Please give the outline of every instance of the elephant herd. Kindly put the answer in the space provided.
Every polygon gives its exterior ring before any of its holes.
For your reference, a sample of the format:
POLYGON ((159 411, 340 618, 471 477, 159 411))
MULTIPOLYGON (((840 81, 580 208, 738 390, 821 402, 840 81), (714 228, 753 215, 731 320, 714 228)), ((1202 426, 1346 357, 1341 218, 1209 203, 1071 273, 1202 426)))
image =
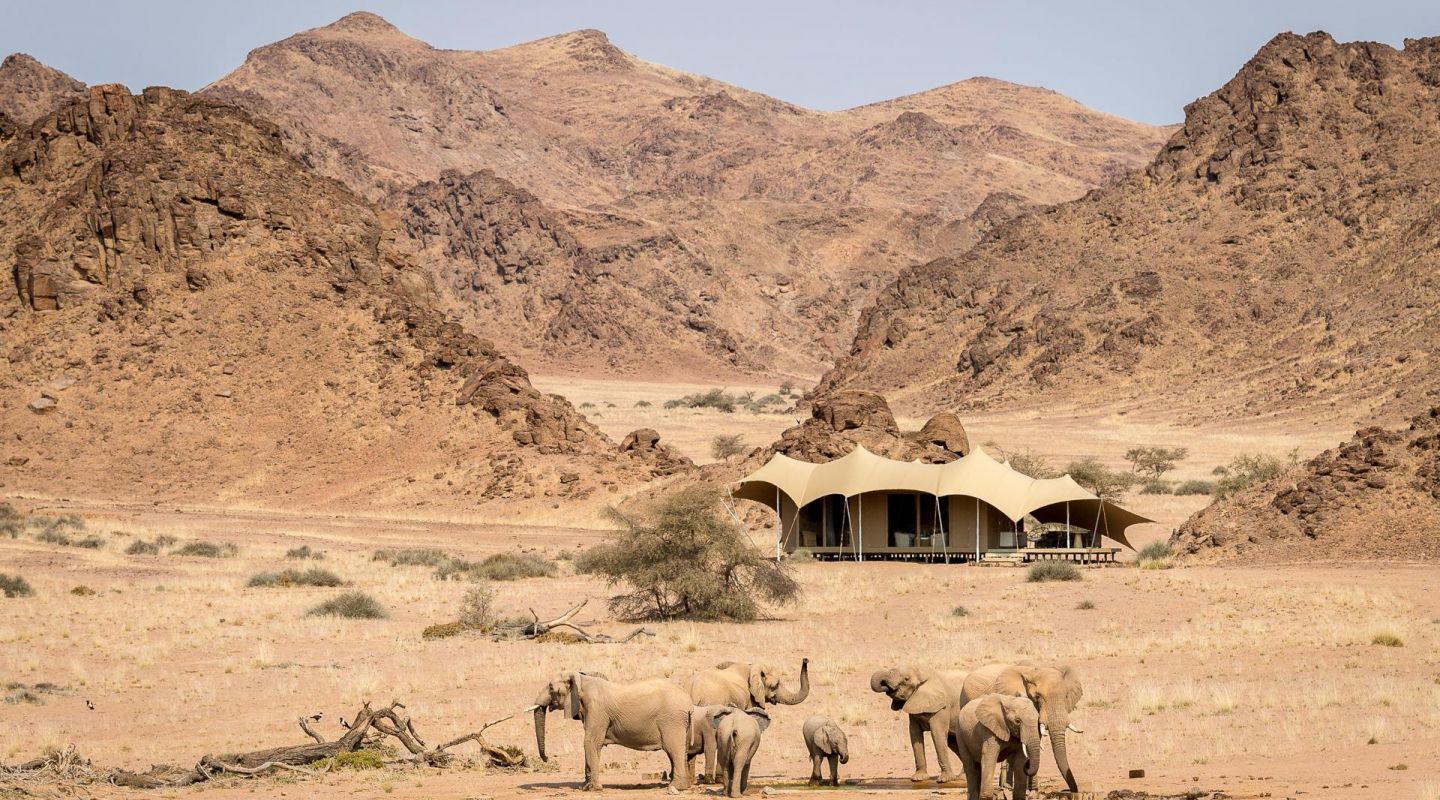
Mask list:
MULTIPOLYGON (((771 721, 767 706, 800 704, 809 697, 809 659, 803 659, 797 688, 787 687, 772 667, 728 661, 698 672, 685 688, 665 678, 616 683, 597 673, 578 672, 547 684, 536 698, 533 711, 537 746, 541 760, 547 760, 546 718, 549 711, 561 711, 582 722, 584 742, 584 790, 600 790, 600 750, 609 743, 640 751, 663 750, 670 761, 670 788, 684 790, 695 781, 694 760, 703 755, 706 764, 701 779, 720 783, 726 795, 737 798, 747 790, 751 762, 771 721)), ((995 764, 1007 763, 1013 784, 1012 797, 1022 800, 1038 769, 1042 737, 1048 735, 1057 768, 1071 792, 1079 791, 1067 755, 1066 736, 1071 729, 1070 716, 1082 697, 1081 680, 1072 666, 1024 663, 987 665, 970 672, 937 670, 908 666, 877 670, 871 677, 870 690, 890 697, 892 710, 906 713, 915 769, 912 781, 929 780, 924 735, 929 732, 943 783, 959 779, 950 754, 961 760, 970 799, 975 800, 995 787, 995 764)), ((811 785, 822 783, 822 765, 828 761, 831 785, 838 785, 838 765, 849 761, 847 736, 834 721, 818 713, 805 720, 801 732, 812 764, 811 785)))

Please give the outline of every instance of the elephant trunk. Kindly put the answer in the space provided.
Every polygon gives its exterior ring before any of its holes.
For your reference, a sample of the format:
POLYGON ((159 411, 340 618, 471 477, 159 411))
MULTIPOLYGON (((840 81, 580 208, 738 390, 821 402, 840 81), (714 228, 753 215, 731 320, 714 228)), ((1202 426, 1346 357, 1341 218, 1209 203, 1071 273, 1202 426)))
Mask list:
POLYGON ((787 691, 782 685, 776 692, 775 703, 794 705, 803 702, 808 696, 810 688, 808 674, 808 658, 804 658, 802 662, 799 681, 799 688, 795 691, 787 691))
POLYGON ((1038 772, 1042 747, 1042 740, 1037 726, 1022 733, 1022 743, 1027 757, 1025 768, 1027 776, 1033 779, 1038 772))
POLYGON ((841 764, 848 764, 849 757, 848 748, 848 741, 842 732, 835 740, 835 751, 841 764))
POLYGON ((1055 715, 1048 718, 1049 735, 1057 768, 1064 779, 1071 794, 1078 792, 1078 785, 1070 768, 1066 746, 1066 737, 1068 722, 1068 717, 1061 715, 1055 715))
POLYGON ((535 732, 538 754, 542 761, 548 761, 545 742, 546 738, 546 719, 547 707, 540 705, 534 709, 534 722, 535 732))

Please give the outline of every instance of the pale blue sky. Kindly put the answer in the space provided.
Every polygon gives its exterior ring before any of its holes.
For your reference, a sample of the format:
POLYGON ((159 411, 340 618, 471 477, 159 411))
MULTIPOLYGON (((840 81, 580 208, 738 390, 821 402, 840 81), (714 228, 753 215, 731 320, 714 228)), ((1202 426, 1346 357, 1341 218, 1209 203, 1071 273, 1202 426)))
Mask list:
POLYGON ((155 83, 195 90, 240 64, 248 50, 361 9, 377 12, 402 29, 441 48, 490 49, 581 28, 602 28, 618 46, 648 60, 725 80, 815 109, 839 109, 918 91, 980 74, 1054 89, 1101 110, 1157 124, 1180 121, 1184 104, 1220 86, 1266 41, 1278 32, 1325 30, 1341 40, 1371 40, 1401 46, 1404 39, 1440 35, 1440 0, 1342 2, 1338 0, 1215 0, 1191 4, 1118 0, 1005 2, 990 0, 837 2, 728 0, 724 2, 560 0, 408 1, 305 0, 234 2, 82 0, 51 2, 0 0, 0 55, 22 50, 89 83, 122 82, 136 90, 155 83))

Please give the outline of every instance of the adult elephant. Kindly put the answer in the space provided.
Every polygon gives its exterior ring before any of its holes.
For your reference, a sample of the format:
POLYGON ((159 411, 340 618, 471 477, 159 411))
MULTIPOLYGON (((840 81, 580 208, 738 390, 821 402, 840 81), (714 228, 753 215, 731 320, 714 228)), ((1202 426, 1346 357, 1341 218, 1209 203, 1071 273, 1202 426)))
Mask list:
POLYGON ((1070 792, 1078 792, 1078 785, 1070 767, 1066 745, 1067 729, 1070 725, 1070 716, 1082 698, 1084 690, 1076 668, 1064 664, 1050 665, 1018 664, 991 664, 971 672, 963 684, 961 705, 991 693, 1028 697, 1037 708, 1040 721, 1047 727, 1055 762, 1070 792))
MULTIPOLYGON (((724 662, 696 674, 689 685, 690 699, 695 706, 728 706, 743 710, 755 707, 763 708, 772 704, 796 705, 803 702, 809 694, 808 658, 803 658, 799 676, 798 688, 789 688, 783 684, 780 672, 772 666, 738 662, 724 662)), ((714 731, 707 726, 701 732, 705 766, 702 780, 713 780, 716 776, 717 758, 714 731)))
POLYGON ((909 736, 916 769, 910 780, 918 782, 929 778, 924 741, 925 732, 930 733, 940 771, 939 782, 944 783, 958 780, 959 774, 954 770, 949 755, 954 748, 950 738, 952 716, 963 705, 960 700, 966 673, 962 671, 929 669, 909 666, 878 670, 872 674, 870 684, 872 691, 885 694, 891 698, 891 710, 905 712, 909 719, 909 736))
POLYGON ((692 706, 686 691, 666 679, 654 679, 625 683, 612 682, 597 674, 573 673, 565 679, 547 684, 536 698, 535 721, 537 747, 542 760, 548 760, 545 744, 545 716, 548 711, 561 710, 582 723, 584 731, 585 790, 600 790, 600 752, 604 745, 613 744, 640 751, 664 750, 670 761, 671 789, 682 790, 689 787, 686 752, 692 706))

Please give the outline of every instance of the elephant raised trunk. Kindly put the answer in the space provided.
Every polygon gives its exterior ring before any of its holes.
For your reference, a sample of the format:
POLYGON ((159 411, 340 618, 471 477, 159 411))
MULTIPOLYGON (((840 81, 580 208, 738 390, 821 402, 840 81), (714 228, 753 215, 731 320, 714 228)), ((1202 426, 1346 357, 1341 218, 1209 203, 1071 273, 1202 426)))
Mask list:
POLYGON ((798 690, 788 691, 783 685, 776 690, 774 702, 781 704, 795 705, 803 702, 808 696, 810 688, 808 674, 808 658, 803 658, 801 667, 798 690))
POLYGON ((1078 785, 1070 768, 1066 746, 1066 735, 1069 722, 1067 714, 1047 714, 1047 722, 1054 758, 1057 768, 1064 779, 1071 794, 1078 792, 1078 785))

